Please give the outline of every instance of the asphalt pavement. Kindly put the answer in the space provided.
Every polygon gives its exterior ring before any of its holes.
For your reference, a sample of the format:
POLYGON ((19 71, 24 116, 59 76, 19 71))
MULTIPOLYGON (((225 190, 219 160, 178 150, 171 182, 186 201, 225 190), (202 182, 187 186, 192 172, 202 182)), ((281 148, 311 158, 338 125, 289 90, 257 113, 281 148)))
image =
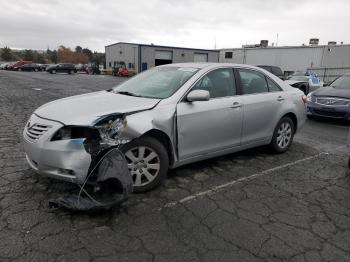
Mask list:
POLYGON ((128 211, 112 211, 101 214, 73 214, 63 210, 51 211, 48 207, 48 201, 76 189, 75 185, 36 175, 26 163, 22 145, 22 132, 27 119, 36 108, 47 102, 64 97, 111 88, 126 79, 108 76, 75 75, 0 71, 0 261, 209 261, 295 261, 350 261, 350 178, 347 163, 350 151, 347 145, 348 127, 341 123, 309 119, 303 129, 299 131, 290 150, 283 154, 272 154, 265 146, 189 165, 170 171, 164 185, 144 194, 133 194, 128 202, 128 211))

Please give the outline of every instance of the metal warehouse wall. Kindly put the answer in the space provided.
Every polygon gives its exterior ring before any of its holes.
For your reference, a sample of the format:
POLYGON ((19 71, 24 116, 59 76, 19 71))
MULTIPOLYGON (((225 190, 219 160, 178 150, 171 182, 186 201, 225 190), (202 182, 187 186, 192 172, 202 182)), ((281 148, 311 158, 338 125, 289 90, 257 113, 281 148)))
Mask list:
POLYGON ((218 51, 196 50, 189 49, 171 48, 172 47, 142 46, 141 44, 141 63, 147 63, 148 68, 154 67, 155 65, 155 52, 158 51, 172 51, 172 62, 175 63, 194 62, 194 54, 197 53, 208 54, 208 62, 218 62, 219 60, 219 53, 218 51))
POLYGON ((114 62, 120 61, 125 61, 127 68, 129 64, 130 63, 135 65, 135 69, 138 73, 139 70, 138 65, 138 45, 136 44, 118 43, 113 45, 107 46, 105 47, 106 63, 106 68, 109 69, 113 68, 114 62))
POLYGON ((155 46, 138 44, 128 43, 124 43, 123 42, 110 45, 105 47, 106 63, 106 68, 109 69, 113 68, 115 62, 120 61, 124 61, 129 69, 129 63, 135 64, 135 71, 140 72, 143 63, 147 63, 147 69, 151 68, 155 66, 155 57, 156 51, 172 51, 172 63, 194 62, 194 56, 196 53, 201 54, 207 54, 208 58, 208 62, 219 62, 219 51, 206 50, 194 49, 171 47, 163 46, 155 46), (139 51, 142 55, 140 57, 139 51))
POLYGON ((220 50, 220 62, 237 63, 257 65, 273 65, 281 67, 282 70, 287 71, 306 70, 307 68, 342 67, 350 67, 350 45, 331 45, 327 46, 285 47, 266 48, 241 49, 224 49, 220 50), (231 59, 225 58, 225 52, 233 52, 233 58, 231 59))

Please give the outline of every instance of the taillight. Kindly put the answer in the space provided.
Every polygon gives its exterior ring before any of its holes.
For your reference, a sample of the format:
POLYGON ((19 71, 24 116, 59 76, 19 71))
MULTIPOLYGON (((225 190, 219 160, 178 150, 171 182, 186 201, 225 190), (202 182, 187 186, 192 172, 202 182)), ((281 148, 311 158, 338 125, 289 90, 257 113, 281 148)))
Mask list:
POLYGON ((307 102, 307 97, 308 96, 304 95, 301 97, 303 102, 304 103, 306 104, 307 102))

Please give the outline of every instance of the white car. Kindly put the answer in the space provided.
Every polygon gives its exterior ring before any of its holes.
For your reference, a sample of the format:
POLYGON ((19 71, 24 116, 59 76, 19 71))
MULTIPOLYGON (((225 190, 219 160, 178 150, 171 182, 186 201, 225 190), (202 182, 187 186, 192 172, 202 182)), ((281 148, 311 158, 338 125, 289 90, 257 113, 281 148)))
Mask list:
POLYGON ((301 128, 306 118, 306 97, 301 91, 291 87, 276 76, 260 68, 246 65, 211 63, 186 63, 160 66, 146 71, 109 90, 65 98, 45 104, 36 110, 30 118, 24 130, 24 146, 28 163, 38 173, 60 179, 77 183, 83 183, 89 173, 103 156, 111 149, 118 146, 124 154, 134 183, 134 191, 140 192, 148 190, 158 185, 166 175, 168 168, 174 168, 186 164, 262 145, 270 145, 273 150, 281 153, 287 151, 292 142, 295 132, 301 128))

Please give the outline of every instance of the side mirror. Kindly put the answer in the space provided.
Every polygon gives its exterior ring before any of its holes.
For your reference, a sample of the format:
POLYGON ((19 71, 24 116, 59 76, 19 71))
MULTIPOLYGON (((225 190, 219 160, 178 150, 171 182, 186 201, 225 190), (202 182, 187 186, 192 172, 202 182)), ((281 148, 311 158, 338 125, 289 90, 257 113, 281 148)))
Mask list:
POLYGON ((210 99, 210 95, 208 91, 204 90, 192 90, 187 96, 187 101, 191 102, 198 101, 208 101, 210 99))
POLYGON ((329 83, 328 82, 324 82, 323 85, 323 87, 325 87, 329 85, 329 83))

